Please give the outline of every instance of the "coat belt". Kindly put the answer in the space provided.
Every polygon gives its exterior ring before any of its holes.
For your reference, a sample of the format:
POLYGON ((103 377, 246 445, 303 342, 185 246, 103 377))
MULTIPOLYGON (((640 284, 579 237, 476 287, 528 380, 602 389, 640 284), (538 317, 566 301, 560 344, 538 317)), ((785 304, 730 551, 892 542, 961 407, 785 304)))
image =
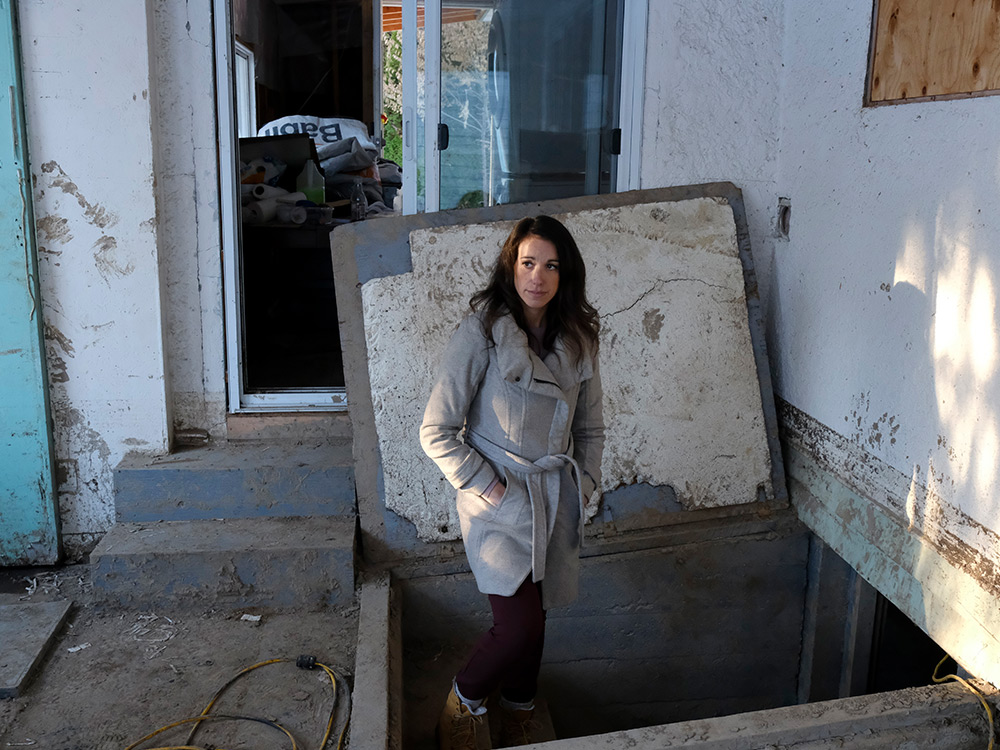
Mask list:
POLYGON ((582 490, 582 475, 578 464, 570 454, 562 453, 545 455, 535 461, 530 460, 506 450, 479 435, 468 433, 466 438, 470 445, 492 462, 525 474, 529 500, 532 512, 532 560, 533 582, 544 580, 548 540, 555 524, 555 511, 550 517, 547 498, 555 498, 557 505, 561 489, 561 473, 564 466, 571 465, 575 474, 578 494, 579 514, 578 534, 582 542, 585 513, 585 502, 582 490))

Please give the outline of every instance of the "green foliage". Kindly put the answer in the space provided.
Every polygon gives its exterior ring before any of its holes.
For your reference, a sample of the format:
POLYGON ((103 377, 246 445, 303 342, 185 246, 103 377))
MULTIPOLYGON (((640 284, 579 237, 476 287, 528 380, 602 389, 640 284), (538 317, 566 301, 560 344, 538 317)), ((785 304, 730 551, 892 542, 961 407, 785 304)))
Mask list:
POLYGON ((402 125, 401 106, 402 84, 402 41, 401 32, 393 31, 382 34, 383 58, 382 62, 383 78, 382 94, 383 110, 386 121, 383 127, 385 143, 383 157, 402 165, 402 125))
POLYGON ((402 118, 399 112, 386 113, 387 121, 384 125, 384 133, 385 145, 383 149, 383 157, 396 163, 402 166, 402 118))

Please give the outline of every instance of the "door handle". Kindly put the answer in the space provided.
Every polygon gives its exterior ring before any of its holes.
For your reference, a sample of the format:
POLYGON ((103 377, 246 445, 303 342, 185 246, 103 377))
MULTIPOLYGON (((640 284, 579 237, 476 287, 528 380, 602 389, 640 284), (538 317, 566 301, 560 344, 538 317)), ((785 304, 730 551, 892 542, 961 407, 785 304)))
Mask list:
POLYGON ((449 144, 449 129, 446 123, 438 123, 438 150, 443 151, 447 149, 449 144))

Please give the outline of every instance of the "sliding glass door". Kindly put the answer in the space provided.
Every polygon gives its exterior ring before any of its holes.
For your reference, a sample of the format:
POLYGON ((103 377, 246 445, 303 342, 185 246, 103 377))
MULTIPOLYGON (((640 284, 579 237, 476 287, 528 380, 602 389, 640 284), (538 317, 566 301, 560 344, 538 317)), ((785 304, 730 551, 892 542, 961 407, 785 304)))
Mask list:
POLYGON ((620 151, 619 111, 624 0, 403 0, 395 5, 382 0, 383 22, 391 12, 402 22, 403 213, 529 201, 613 191, 617 186, 617 158, 620 151))

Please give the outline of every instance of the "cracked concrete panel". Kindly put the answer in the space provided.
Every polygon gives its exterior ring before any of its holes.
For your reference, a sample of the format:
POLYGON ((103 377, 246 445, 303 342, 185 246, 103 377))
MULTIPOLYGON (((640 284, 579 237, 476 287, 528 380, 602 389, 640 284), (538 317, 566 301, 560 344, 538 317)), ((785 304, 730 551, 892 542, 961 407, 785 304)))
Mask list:
MULTIPOLYGON (((559 216, 577 240, 588 269, 588 295, 601 314, 601 360, 607 440, 603 463, 602 491, 637 483, 672 486, 685 509, 744 504, 773 496, 770 459, 732 209, 723 199, 704 198, 582 211, 559 216)), ((421 449, 416 435, 434 377, 435 365, 475 290, 480 288, 513 221, 418 230, 410 233, 412 272, 370 280, 361 287, 374 413, 382 459, 386 506, 412 522, 425 542, 458 538, 453 491, 421 449)))

